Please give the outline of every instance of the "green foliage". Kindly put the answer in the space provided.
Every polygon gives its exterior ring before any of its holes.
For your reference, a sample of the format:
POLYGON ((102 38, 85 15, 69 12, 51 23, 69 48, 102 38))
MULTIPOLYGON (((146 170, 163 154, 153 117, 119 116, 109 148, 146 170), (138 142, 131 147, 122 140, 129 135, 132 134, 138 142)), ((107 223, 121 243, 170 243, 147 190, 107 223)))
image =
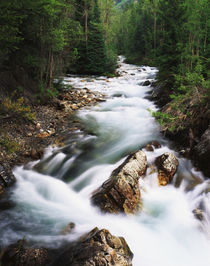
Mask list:
POLYGON ((11 138, 7 136, 5 137, 0 138, 0 145, 3 146, 8 154, 11 154, 20 150, 20 147, 18 143, 11 138))
POLYGON ((0 109, 0 113, 3 115, 8 115, 17 118, 22 118, 27 120, 32 121, 36 119, 36 115, 33 111, 32 113, 30 106, 25 105, 23 96, 21 97, 16 100, 11 100, 11 98, 7 97, 1 103, 0 109))
POLYGON ((49 88, 45 85, 47 84, 40 83, 39 85, 37 94, 35 95, 36 97, 37 102, 42 104, 45 103, 51 99, 55 97, 59 94, 59 92, 56 87, 56 86, 53 85, 51 88, 49 88))
POLYGON ((164 130, 168 130, 172 132, 181 130, 191 123, 203 109, 207 111, 210 97, 209 91, 210 85, 210 80, 205 80, 202 74, 201 75, 202 69, 199 64, 195 68, 195 72, 188 72, 184 75, 176 75, 175 78, 178 87, 175 93, 170 95, 172 101, 164 108, 162 112, 156 112, 152 113, 154 117, 156 117, 158 121, 164 130))

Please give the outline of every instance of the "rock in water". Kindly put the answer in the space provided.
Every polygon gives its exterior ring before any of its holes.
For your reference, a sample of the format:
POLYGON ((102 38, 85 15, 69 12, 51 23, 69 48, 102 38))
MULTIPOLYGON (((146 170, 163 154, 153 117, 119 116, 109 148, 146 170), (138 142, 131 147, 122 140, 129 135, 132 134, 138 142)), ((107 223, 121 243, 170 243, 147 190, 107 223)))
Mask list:
POLYGON ((56 249, 36 248, 27 247, 27 242, 24 240, 20 240, 16 243, 11 245, 4 250, 1 260, 3 266, 97 266, 102 265, 117 266, 131 266, 132 262, 133 254, 123 237, 118 237, 114 236, 106 229, 99 230, 98 228, 94 228, 91 232, 82 236, 79 240, 56 249))
POLYGON ((89 233, 84 236, 72 247, 63 252, 57 259, 52 266, 84 266, 82 265, 89 266, 97 266, 102 265, 117 266, 128 266, 132 265, 133 254, 131 251, 124 238, 120 237, 113 236, 108 230, 104 229, 100 230, 96 227, 89 233))
POLYGON ((2 265, 7 266, 45 266, 49 264, 49 254, 47 249, 43 248, 25 248, 25 244, 26 244, 24 240, 19 240, 18 242, 8 247, 4 253, 3 254, 2 261, 2 265))
POLYGON ((15 183, 16 179, 12 173, 12 171, 7 169, 1 165, 0 166, 0 194, 4 192, 5 190, 6 189, 11 186, 15 183))
POLYGON ((175 155, 167 152, 156 158, 155 163, 158 169, 158 174, 159 184, 164 186, 171 182, 177 170, 179 164, 178 160, 175 155))
POLYGON ((102 211, 112 213, 116 213, 123 212, 127 214, 131 213, 135 213, 139 208, 140 204, 140 192, 139 185, 138 181, 139 177, 144 175, 146 171, 147 167, 147 159, 145 153, 140 150, 132 154, 116 169, 112 172, 111 177, 102 184, 103 185, 93 192, 92 199, 93 204, 99 206, 102 211))
POLYGON ((141 85, 144 86, 148 86, 152 83, 148 80, 147 80, 141 85))

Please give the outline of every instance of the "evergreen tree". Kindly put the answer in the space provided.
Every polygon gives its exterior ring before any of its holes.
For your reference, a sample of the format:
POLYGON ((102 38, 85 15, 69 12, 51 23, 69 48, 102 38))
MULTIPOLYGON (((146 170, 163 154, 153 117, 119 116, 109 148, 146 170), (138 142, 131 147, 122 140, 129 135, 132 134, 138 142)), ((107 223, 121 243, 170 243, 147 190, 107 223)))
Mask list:
POLYGON ((86 69, 87 73, 91 73, 98 74, 105 73, 106 69, 107 60, 105 52, 105 44, 103 32, 100 17, 100 12, 97 0, 94 0, 94 5, 93 10, 90 17, 89 30, 87 45, 87 64, 86 69))
POLYGON ((161 0, 159 7, 159 15, 160 23, 162 27, 160 34, 160 38, 162 39, 162 44, 159 46, 158 59, 159 64, 158 65, 160 69, 160 78, 165 79, 172 75, 177 73, 179 66, 181 62, 181 56, 184 46, 183 46, 185 38, 186 37, 183 30, 183 26, 185 17, 185 11, 183 3, 183 0, 176 0, 178 1, 170 0, 161 0))

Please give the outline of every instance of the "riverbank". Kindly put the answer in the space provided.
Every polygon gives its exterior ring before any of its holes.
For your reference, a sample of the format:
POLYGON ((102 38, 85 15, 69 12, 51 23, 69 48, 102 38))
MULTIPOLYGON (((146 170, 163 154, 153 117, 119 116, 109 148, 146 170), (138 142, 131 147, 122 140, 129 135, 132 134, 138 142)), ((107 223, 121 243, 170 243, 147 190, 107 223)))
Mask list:
POLYGON ((166 86, 167 82, 157 82, 153 84, 153 89, 148 94, 147 98, 155 102, 155 104, 159 107, 159 111, 153 113, 160 125, 162 134, 172 141, 177 151, 183 156, 191 160, 196 168, 204 173, 205 176, 210 177, 210 166, 209 162, 210 158, 210 111, 208 102, 205 103, 202 99, 203 96, 197 91, 189 97, 184 95, 178 102, 170 98, 170 92, 166 86))
MULTIPOLYGON (((14 182, 14 177, 12 177, 12 169, 14 166, 23 165, 31 161, 40 159, 43 155, 45 148, 50 145, 63 146, 66 139, 70 138, 71 134, 82 127, 78 120, 74 116, 75 111, 87 107, 97 104, 99 102, 104 101, 105 95, 97 92, 93 92, 86 88, 76 89, 72 88, 67 91, 62 92, 58 96, 51 99, 44 105, 42 104, 38 105, 24 99, 27 103, 27 108, 30 108, 30 114, 33 114, 35 119, 31 120, 21 117, 18 113, 12 112, 0 116, 0 160, 1 172, 5 172, 9 179, 12 178, 12 182, 6 183, 0 175, 0 194, 2 194, 8 186, 14 182)), ((8 98, 2 98, 0 102, 4 103, 8 98)))

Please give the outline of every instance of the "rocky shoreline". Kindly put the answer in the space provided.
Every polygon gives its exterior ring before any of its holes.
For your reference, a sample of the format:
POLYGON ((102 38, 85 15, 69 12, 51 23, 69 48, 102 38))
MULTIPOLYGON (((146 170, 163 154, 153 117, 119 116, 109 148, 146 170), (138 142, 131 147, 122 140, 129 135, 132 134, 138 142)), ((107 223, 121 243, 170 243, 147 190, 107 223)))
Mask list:
POLYGON ((43 156, 44 150, 48 145, 62 146, 69 137, 76 131, 83 128, 81 124, 74 116, 74 112, 82 108, 91 106, 105 100, 105 95, 97 92, 93 92, 86 88, 81 89, 71 89, 68 91, 62 93, 45 105, 31 105, 31 109, 36 115, 36 120, 32 121, 26 120, 19 120, 14 117, 7 116, 8 118, 0 119, 0 124, 1 128, 0 133, 0 139, 4 140, 6 139, 8 143, 14 146, 12 152, 8 150, 7 143, 0 143, 0 195, 15 182, 15 178, 12 173, 12 169, 14 166, 23 165, 33 160, 38 160, 43 156))

